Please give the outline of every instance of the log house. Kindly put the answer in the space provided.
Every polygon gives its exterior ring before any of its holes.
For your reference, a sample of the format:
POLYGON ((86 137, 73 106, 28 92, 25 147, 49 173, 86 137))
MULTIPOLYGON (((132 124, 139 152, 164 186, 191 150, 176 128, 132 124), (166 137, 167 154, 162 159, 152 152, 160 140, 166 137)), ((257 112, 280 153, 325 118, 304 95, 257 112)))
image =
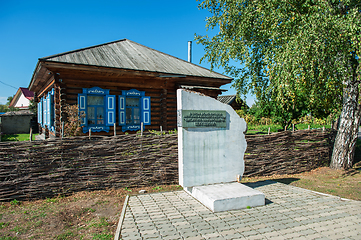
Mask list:
POLYGON ((38 104, 38 119, 40 132, 47 137, 57 137, 61 135, 62 122, 67 121, 64 106, 68 104, 78 104, 80 110, 85 116, 83 120, 83 131, 85 135, 90 128, 93 134, 112 135, 115 122, 117 133, 132 132, 139 130, 143 121, 145 130, 159 130, 161 125, 163 130, 172 130, 177 128, 177 112, 176 89, 181 88, 186 88, 194 90, 215 98, 221 93, 220 87, 231 82, 232 78, 209 70, 194 64, 158 51, 129 40, 121 40, 45 57, 39 59, 29 86, 29 90, 35 92, 35 99, 38 104))

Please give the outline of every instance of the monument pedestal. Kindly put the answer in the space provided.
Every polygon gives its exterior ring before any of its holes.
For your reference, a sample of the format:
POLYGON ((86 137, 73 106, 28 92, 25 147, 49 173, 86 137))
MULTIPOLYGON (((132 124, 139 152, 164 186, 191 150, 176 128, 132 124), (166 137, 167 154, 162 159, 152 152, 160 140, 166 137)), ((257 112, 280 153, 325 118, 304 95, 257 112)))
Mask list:
POLYGON ((182 89, 177 89, 177 115, 178 137, 178 154, 179 184, 199 201, 214 212, 226 211, 258 206, 265 205, 265 197, 263 193, 236 182, 244 174, 244 156, 247 144, 244 133, 248 129, 245 120, 240 118, 231 106, 222 103, 213 98, 209 97, 182 89))
POLYGON ((232 183, 216 184, 200 186, 196 186, 191 189, 191 195, 203 204, 214 212, 218 212, 241 209, 249 207, 261 206, 265 205, 265 195, 261 192, 251 188, 247 186, 237 182, 232 183))

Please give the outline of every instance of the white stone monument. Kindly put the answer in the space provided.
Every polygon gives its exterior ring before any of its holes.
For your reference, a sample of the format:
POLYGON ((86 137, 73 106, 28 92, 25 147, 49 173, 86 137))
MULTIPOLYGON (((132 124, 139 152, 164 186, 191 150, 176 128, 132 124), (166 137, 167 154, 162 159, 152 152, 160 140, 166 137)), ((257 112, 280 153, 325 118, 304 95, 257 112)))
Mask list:
POLYGON ((197 93, 181 89, 180 88, 177 92, 178 128, 179 181, 179 183, 182 187, 214 212, 224 211, 264 205, 265 201, 264 194, 237 182, 242 177, 244 170, 244 155, 247 145, 244 133, 246 130, 246 122, 238 116, 231 106, 222 103, 210 97, 197 93))

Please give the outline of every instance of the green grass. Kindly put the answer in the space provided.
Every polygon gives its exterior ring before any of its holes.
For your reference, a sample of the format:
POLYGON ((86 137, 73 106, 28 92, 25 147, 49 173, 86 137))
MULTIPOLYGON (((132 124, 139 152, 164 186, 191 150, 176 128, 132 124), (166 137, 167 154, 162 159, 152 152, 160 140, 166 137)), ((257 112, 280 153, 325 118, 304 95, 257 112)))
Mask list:
POLYGON ((93 235, 93 240, 109 240, 113 239, 113 235, 112 234, 102 233, 98 233, 93 235))
POLYGON ((7 227, 10 223, 6 222, 0 222, 0 229, 7 227))
POLYGON ((19 238, 15 237, 1 236, 0 236, 0 240, 16 240, 19 238))
POLYGON ((57 236, 56 237, 57 240, 64 240, 71 239, 76 236, 76 234, 70 231, 68 231, 64 233, 57 236))
MULTIPOLYGON (((9 141, 29 141, 30 135, 31 134, 5 134, 1 136, 1 140, 2 142, 9 141)), ((35 140, 35 136, 39 134, 33 134, 33 140, 35 140)))
MULTIPOLYGON (((268 129, 270 128, 270 132, 273 133, 280 131, 278 130, 283 130, 282 126, 277 124, 265 125, 253 125, 249 124, 248 126, 247 135, 263 134, 267 134, 268 133, 268 129)), ((310 124, 296 124, 295 126, 295 130, 304 130, 308 129, 308 126, 310 126, 310 129, 322 129, 323 127, 328 128, 330 128, 330 125, 310 124)), ((292 130, 292 125, 291 128, 292 130)))

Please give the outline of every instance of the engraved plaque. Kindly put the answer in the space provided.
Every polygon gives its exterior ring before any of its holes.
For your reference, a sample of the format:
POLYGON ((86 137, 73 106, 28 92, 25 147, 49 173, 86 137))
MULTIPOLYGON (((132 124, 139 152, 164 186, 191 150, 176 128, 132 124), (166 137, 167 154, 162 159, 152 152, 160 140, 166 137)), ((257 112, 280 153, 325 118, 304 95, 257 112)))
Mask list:
POLYGON ((178 112, 178 125, 179 127, 181 123, 181 127, 190 128, 206 127, 225 128, 227 127, 226 116, 226 111, 208 110, 183 110, 180 112, 178 112))

